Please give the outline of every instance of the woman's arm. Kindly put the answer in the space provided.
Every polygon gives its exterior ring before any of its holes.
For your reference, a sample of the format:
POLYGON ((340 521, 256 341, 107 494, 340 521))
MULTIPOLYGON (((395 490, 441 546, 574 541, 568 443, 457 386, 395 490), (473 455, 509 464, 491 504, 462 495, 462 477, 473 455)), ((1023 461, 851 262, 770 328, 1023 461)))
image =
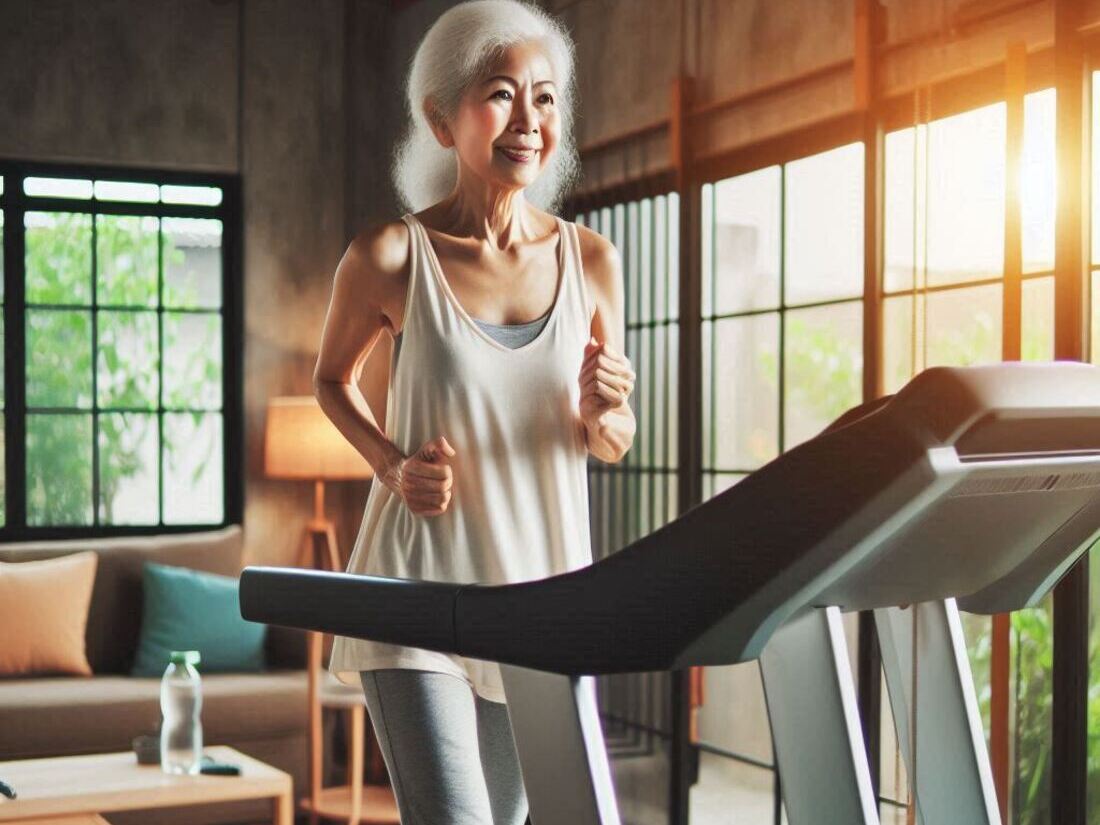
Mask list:
POLYGON ((368 462, 380 480, 385 480, 386 471, 406 456, 384 434, 358 385, 364 364, 385 329, 393 328, 382 307, 393 303, 389 299, 403 282, 402 274, 408 264, 408 228, 402 221, 395 221, 364 230, 351 241, 336 270, 319 351, 312 378, 314 394, 321 408, 337 428, 368 462))
POLYGON ((591 323, 591 334, 599 346, 586 348, 585 365, 591 357, 597 359, 597 376, 602 381, 610 383, 613 389, 609 395, 603 390, 608 407, 596 417, 585 421, 586 443, 591 454, 608 463, 618 463, 632 445, 636 429, 636 421, 628 399, 633 388, 634 372, 624 353, 624 291, 621 258, 616 247, 602 235, 583 226, 578 226, 587 290, 594 307, 591 323))

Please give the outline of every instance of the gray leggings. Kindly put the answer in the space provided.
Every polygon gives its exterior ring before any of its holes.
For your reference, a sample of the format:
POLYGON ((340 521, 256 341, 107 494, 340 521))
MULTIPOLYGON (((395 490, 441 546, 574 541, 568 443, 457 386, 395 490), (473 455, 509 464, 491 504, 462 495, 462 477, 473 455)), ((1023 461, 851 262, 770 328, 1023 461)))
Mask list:
POLYGON ((402 825, 524 825, 529 808, 505 703, 490 701, 476 694, 465 680, 448 673, 394 668, 360 672, 367 707, 393 786, 402 825))

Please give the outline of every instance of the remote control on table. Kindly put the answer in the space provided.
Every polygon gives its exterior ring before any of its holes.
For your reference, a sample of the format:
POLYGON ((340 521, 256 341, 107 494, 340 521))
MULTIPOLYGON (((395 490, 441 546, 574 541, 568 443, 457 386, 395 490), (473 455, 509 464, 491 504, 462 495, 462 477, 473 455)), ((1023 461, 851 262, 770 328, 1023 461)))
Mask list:
POLYGON ((233 763, 219 762, 215 761, 211 756, 203 755, 200 765, 200 773, 211 775, 240 775, 241 771, 239 766, 233 763))

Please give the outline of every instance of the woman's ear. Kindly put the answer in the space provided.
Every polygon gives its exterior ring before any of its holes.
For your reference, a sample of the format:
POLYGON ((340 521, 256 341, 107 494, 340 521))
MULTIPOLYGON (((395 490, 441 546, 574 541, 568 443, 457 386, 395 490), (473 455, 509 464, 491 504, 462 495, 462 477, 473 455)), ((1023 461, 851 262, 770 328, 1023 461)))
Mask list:
POLYGON ((445 121, 438 111, 430 97, 424 99, 423 108, 424 114, 432 131, 442 146, 446 148, 452 147, 454 143, 450 130, 445 121))

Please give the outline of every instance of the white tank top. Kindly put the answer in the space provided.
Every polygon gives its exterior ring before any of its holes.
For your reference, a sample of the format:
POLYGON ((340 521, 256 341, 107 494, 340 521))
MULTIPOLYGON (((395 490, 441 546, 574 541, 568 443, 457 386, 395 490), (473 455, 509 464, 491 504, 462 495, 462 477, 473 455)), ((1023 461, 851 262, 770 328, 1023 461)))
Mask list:
MULTIPOLYGON (((536 338, 514 349, 494 339, 465 311, 450 288, 424 227, 412 213, 402 216, 410 231, 410 267, 399 361, 391 363, 385 427, 386 436, 408 456, 437 435, 444 435, 457 453, 448 460, 452 468, 452 496, 445 513, 435 516, 414 515, 400 498, 378 480, 373 481, 346 572, 418 580, 495 584, 534 580, 591 565, 586 439, 579 415, 579 375, 591 322, 576 225, 557 217, 559 281, 549 318, 536 338)), ((467 680, 478 694, 492 701, 505 702, 498 664, 472 658, 336 635, 327 669, 346 684, 360 685, 358 671, 386 668, 408 668, 451 673, 467 680)))

